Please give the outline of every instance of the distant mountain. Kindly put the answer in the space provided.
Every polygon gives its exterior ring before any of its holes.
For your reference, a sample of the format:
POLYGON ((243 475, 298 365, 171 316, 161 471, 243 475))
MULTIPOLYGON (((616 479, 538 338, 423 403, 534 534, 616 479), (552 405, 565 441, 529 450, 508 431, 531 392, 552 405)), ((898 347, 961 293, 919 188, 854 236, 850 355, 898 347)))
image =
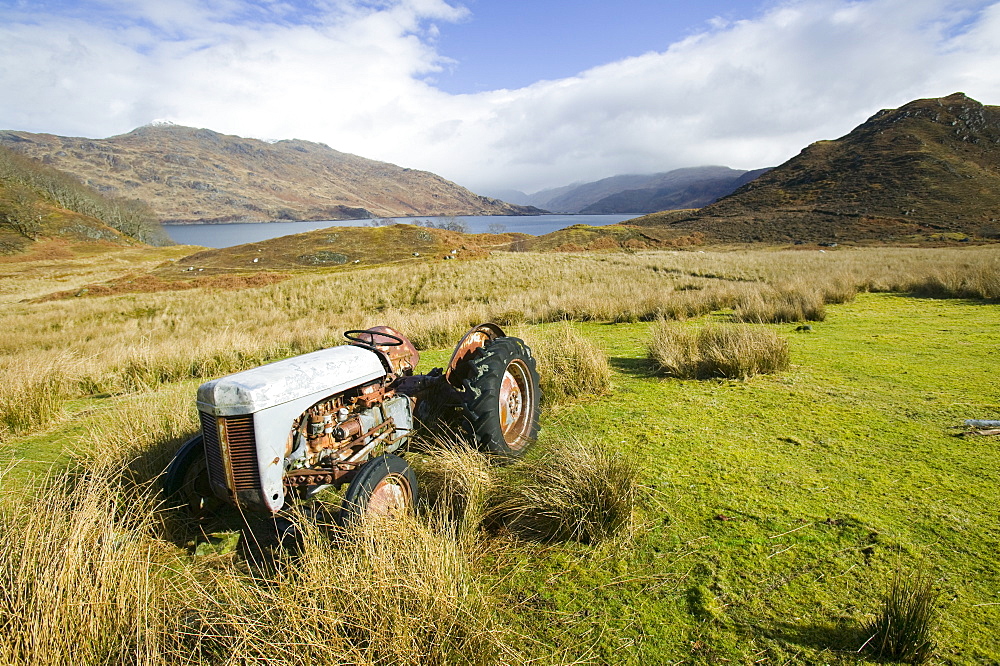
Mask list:
MULTIPOLYGON (((626 190, 603 198, 579 211, 584 214, 648 213, 669 210, 700 208, 717 200, 767 172, 768 167, 751 171, 743 172, 727 169, 728 173, 716 177, 708 175, 702 176, 695 173, 699 169, 682 169, 683 174, 670 173, 679 176, 665 183, 646 188, 626 190)), ((722 169, 725 167, 705 167, 705 169, 722 169)))
POLYGON ((699 231, 721 241, 830 241, 863 239, 889 241, 951 232, 984 237, 1000 237, 1000 106, 986 106, 958 92, 947 97, 915 100, 897 109, 884 109, 838 140, 816 142, 788 161, 722 199, 693 213, 661 213, 632 221, 628 224, 667 226, 675 230, 699 231))
POLYGON ((519 190, 509 189, 498 189, 482 192, 487 196, 496 198, 509 203, 526 206, 532 206, 531 200, 531 196, 519 190))
POLYGON ((730 193, 746 182, 766 171, 765 169, 750 172, 718 166, 702 166, 648 175, 619 175, 588 183, 580 183, 535 193, 527 199, 528 204, 556 212, 596 214, 643 213, 682 208, 697 208, 708 204, 730 193))
POLYGON ((345 219, 368 217, 528 214, 538 211, 476 194, 434 174, 367 159, 334 150, 323 144, 299 140, 268 142, 175 125, 153 124, 107 139, 74 138, 14 131, 0 131, 0 144, 73 174, 102 192, 139 199, 148 203, 165 222, 176 222, 345 219))

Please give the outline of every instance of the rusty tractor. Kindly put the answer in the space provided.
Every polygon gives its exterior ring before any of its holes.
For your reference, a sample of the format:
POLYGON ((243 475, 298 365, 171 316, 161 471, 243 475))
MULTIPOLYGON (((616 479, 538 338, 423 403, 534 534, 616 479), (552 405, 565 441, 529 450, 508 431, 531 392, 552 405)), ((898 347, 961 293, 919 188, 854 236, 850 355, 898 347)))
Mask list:
POLYGON ((429 426, 444 424, 465 432, 484 452, 507 457, 521 457, 539 430, 539 386, 535 360, 523 340, 506 336, 500 327, 489 323, 474 327, 458 343, 446 369, 436 368, 423 375, 414 374, 420 354, 402 333, 385 326, 346 331, 347 344, 297 356, 207 382, 198 388, 197 405, 202 431, 179 448, 163 477, 166 494, 201 517, 225 506, 273 515, 330 487, 344 488, 338 520, 343 523, 372 514, 390 515, 415 510, 418 493, 417 479, 403 455, 418 423, 429 426))

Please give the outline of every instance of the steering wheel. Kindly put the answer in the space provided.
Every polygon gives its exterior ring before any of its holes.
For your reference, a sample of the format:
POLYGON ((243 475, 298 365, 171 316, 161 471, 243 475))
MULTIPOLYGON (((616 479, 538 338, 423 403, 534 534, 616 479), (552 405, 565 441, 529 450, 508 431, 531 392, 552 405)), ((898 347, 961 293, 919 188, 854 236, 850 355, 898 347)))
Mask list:
POLYGON ((344 337, 350 341, 368 346, 399 346, 403 345, 403 339, 394 335, 384 332, 365 330, 355 330, 349 330, 344 332, 344 337), (388 342, 375 342, 376 336, 388 339, 388 342), (367 341, 361 338, 362 335, 367 336, 367 341))

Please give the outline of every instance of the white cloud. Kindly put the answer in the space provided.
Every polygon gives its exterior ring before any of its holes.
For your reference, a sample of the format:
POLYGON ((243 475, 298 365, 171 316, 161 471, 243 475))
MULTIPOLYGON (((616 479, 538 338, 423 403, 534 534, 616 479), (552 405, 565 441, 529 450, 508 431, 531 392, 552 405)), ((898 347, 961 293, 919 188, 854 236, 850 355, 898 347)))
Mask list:
POLYGON ((939 0, 798 0, 777 4, 755 20, 711 23, 706 31, 653 53, 599 66, 568 79, 539 82, 526 88, 467 95, 446 95, 423 80, 449 63, 435 48, 435 22, 463 20, 467 12, 446 0, 322 0, 312 3, 170 0, 93 0, 80 11, 58 14, 0 9, 0 128, 107 137, 159 118, 251 137, 316 139, 341 150, 435 172, 474 188, 515 187, 530 190, 625 172, 648 172, 709 163, 748 168, 777 164, 814 140, 840 136, 882 107, 962 90, 985 103, 1000 103, 1000 3, 939 0))

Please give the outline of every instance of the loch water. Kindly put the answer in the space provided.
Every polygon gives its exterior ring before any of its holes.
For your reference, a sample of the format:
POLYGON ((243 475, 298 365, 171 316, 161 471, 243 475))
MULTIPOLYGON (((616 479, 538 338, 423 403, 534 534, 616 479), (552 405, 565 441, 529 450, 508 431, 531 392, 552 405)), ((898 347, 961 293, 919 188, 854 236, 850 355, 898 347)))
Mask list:
MULTIPOLYGON (((164 228, 171 239, 180 244, 219 248, 260 241, 283 236, 332 227, 369 226, 371 219, 354 220, 241 223, 224 223, 165 225, 164 228)), ((528 216, 458 216, 450 218, 464 221, 471 233, 486 233, 497 229, 502 225, 502 231, 541 235, 576 224, 603 226, 634 218, 639 214, 597 215, 553 215, 528 216)), ((417 224, 427 221, 437 221, 435 217, 423 217, 391 218, 400 223, 417 224)))

